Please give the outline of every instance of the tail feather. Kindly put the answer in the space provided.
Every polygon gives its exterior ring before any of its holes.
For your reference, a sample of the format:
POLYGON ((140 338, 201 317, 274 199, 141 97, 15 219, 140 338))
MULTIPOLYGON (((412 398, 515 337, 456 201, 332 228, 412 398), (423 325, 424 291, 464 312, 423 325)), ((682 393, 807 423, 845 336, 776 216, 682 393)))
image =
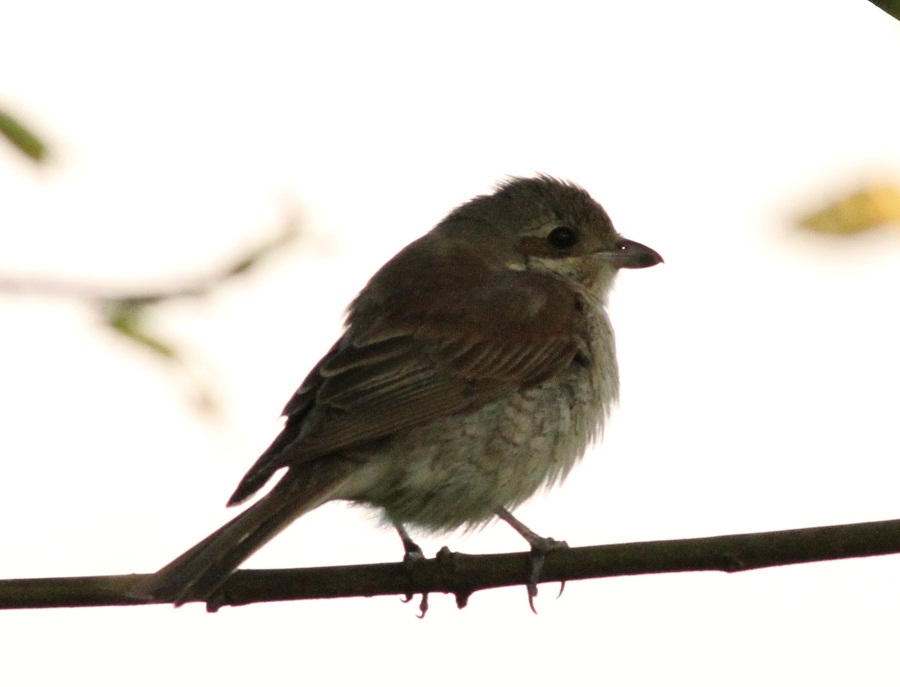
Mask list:
POLYGON ((297 518, 333 498, 354 467, 342 461, 330 460, 303 471, 301 476, 290 469, 268 494, 213 533, 148 578, 144 578, 132 592, 139 597, 171 602, 177 605, 193 600, 206 600, 216 592, 239 565, 297 518))

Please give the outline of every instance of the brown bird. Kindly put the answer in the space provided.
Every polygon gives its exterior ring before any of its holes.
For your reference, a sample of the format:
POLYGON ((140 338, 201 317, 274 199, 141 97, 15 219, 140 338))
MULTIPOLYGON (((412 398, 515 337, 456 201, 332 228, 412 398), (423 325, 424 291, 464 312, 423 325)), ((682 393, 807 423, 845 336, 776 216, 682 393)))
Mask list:
MULTIPOLYGON (((510 523, 538 554, 563 543, 536 535, 509 513, 541 488, 560 483, 598 435, 618 394, 618 373, 613 334, 606 310, 607 297, 619 268, 645 268, 663 261, 655 250, 621 237, 600 205, 577 185, 547 176, 512 179, 458 207, 428 233, 405 248, 375 274, 349 307, 343 335, 308 375, 284 409, 285 428, 244 476, 227 505, 234 506, 253 496, 279 469, 288 468, 274 487, 256 503, 156 573, 142 587, 147 596, 176 603, 210 598, 244 560, 298 517, 333 499, 380 508, 384 521, 398 529, 408 560, 422 555, 405 527, 438 532, 483 525, 496 516, 510 523)), ((529 588, 530 599, 536 592, 537 564, 529 588)))

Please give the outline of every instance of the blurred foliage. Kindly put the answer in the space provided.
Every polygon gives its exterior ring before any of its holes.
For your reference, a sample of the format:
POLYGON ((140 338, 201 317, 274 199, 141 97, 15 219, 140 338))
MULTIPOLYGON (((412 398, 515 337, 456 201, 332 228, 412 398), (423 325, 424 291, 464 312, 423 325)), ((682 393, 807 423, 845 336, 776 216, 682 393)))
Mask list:
POLYGON ((154 354, 168 359, 177 360, 178 356, 174 347, 164 342, 157 336, 150 332, 144 316, 146 312, 147 301, 140 299, 123 298, 101 302, 101 314, 105 323, 119 334, 148 349, 154 354))
POLYGON ((93 300, 104 324, 117 334, 161 360, 179 367, 192 381, 195 404, 204 414, 214 412, 217 406, 214 394, 199 380, 174 343, 166 341, 164 336, 155 329, 148 312, 155 306, 178 299, 207 297, 225 282, 249 272, 260 265, 264 259, 278 252, 299 236, 299 224, 293 216, 287 218, 278 234, 243 253, 217 271, 181 286, 162 291, 151 291, 141 294, 97 297, 93 300))
POLYGON ((155 324, 152 315, 155 307, 180 299, 211 297, 224 283, 254 270, 266 259, 280 252, 300 235, 300 224, 295 214, 287 214, 278 233, 241 253, 220 268, 171 287, 140 292, 115 292, 110 289, 80 282, 69 282, 56 279, 28 278, 0 275, 0 293, 24 294, 71 299, 85 303, 98 313, 100 320, 108 329, 167 365, 174 366, 189 383, 193 405, 206 414, 216 411, 216 397, 205 385, 177 344, 168 340, 155 324))
POLYGON ((857 233, 890 223, 900 223, 900 183, 867 186, 843 196, 799 219, 798 224, 805 229, 821 233, 844 235, 857 233))
POLYGON ((48 148, 40 138, 20 121, 0 108, 0 133, 18 150, 35 162, 40 163, 47 161, 48 148))
MULTIPOLYGON (((73 299, 87 303, 99 314, 101 322, 114 333, 165 363, 176 366, 189 381, 195 403, 200 410, 208 413, 216 409, 215 396, 201 381, 175 343, 167 340, 154 324, 150 312, 153 307, 178 299, 207 297, 227 281, 254 270, 267 258, 280 251, 299 236, 299 223, 295 213, 288 213, 278 233, 237 256, 219 269, 189 280, 178 286, 142 292, 116 293, 109 289, 83 283, 46 279, 0 275, 0 292, 73 299)), ((48 157, 48 147, 30 128, 4 110, 0 109, 0 134, 25 156, 37 163, 44 163, 48 157)))

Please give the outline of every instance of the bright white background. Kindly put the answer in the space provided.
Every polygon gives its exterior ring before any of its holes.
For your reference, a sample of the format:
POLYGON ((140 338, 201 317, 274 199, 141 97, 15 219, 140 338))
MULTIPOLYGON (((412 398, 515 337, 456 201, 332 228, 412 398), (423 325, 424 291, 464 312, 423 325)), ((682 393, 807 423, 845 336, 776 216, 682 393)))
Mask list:
MULTIPOLYGON (((900 167, 899 24, 863 0, 774 0, 746 3, 660 2, 361 3, 200 3, 28 2, 5 8, 0 29, 0 101, 49 134, 56 163, 39 171, 0 145, 0 274, 69 276, 115 286, 165 285, 219 264, 276 227, 287 197, 302 205, 308 231, 301 244, 210 300, 161 308, 157 324, 181 344, 221 395, 221 419, 206 422, 191 411, 177 377, 136 348, 97 327, 82 305, 6 295, 0 299, 0 578, 150 572, 225 521, 224 502, 241 475, 279 429, 278 410, 338 333, 342 308, 378 266, 455 206, 507 175, 543 171, 578 181, 606 206, 621 233, 660 250, 665 266, 621 274, 611 308, 620 346, 622 401, 603 441, 563 487, 518 511, 532 528, 576 545, 734 533, 900 517, 898 469, 900 235, 887 230, 842 241, 800 233, 791 220, 830 193, 900 167)), ((11 685, 304 684, 817 684, 896 684, 900 621, 900 559, 891 557, 728 575, 713 572, 571 583, 558 601, 554 585, 542 587, 537 618, 529 612, 523 588, 477 593, 461 613, 449 597, 434 596, 425 621, 395 598, 260 605, 208 615, 198 606, 0 612, 0 682, 11 685)), ((401 552, 394 533, 376 529, 369 514, 333 503, 305 517, 252 560, 256 567, 397 561, 401 552)), ((469 537, 422 541, 430 554, 444 544, 472 553, 522 549, 520 539, 499 524, 469 537)))

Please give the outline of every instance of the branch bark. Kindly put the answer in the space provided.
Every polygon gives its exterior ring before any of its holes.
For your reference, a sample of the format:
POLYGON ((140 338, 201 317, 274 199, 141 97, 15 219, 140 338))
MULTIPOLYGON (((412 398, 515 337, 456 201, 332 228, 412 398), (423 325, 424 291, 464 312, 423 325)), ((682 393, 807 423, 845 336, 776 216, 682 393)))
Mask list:
MULTIPOLYGON (((738 572, 768 567, 900 553, 900 520, 668 541, 657 541, 572 548, 547 553, 540 582, 579 580, 628 575, 698 571, 738 572)), ((206 602, 208 610, 271 601, 423 594, 422 610, 427 609, 427 593, 452 593, 461 609, 474 591, 526 584, 530 553, 470 555, 443 550, 433 559, 417 561, 409 572, 401 563, 277 570, 238 570, 215 596, 206 602)), ((128 591, 145 575, 5 580, 0 581, 0 609, 141 605, 160 602, 132 597, 128 591)))
POLYGON ((896 19, 900 19, 900 0, 870 0, 870 2, 891 16, 896 19))

